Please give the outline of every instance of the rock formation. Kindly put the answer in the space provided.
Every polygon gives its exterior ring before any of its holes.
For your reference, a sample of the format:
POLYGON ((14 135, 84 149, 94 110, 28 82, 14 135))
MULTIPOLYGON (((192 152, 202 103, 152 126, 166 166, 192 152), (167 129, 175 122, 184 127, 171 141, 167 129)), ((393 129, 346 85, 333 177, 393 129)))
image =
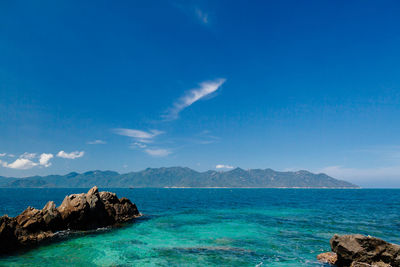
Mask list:
POLYGON ((380 239, 374 237, 359 235, 334 235, 330 241, 331 248, 333 252, 323 253, 317 256, 317 259, 321 261, 330 263, 339 267, 345 266, 358 267, 395 267, 400 266, 400 245, 392 244, 380 239))
POLYGON ((61 205, 57 209, 54 201, 49 201, 42 210, 29 207, 16 217, 11 218, 6 215, 0 217, 0 254, 6 254, 22 248, 28 248, 42 241, 50 239, 57 231, 66 230, 86 230, 115 225, 121 223, 126 222, 132 219, 140 216, 138 209, 129 199, 125 198, 118 199, 115 193, 105 192, 99 192, 97 187, 94 187, 87 192, 89 193, 73 194, 65 197, 61 205))
POLYGON ((326 253, 322 253, 317 256, 317 259, 322 262, 332 264, 330 265, 334 265, 337 261, 337 254, 333 252, 324 252, 326 253))

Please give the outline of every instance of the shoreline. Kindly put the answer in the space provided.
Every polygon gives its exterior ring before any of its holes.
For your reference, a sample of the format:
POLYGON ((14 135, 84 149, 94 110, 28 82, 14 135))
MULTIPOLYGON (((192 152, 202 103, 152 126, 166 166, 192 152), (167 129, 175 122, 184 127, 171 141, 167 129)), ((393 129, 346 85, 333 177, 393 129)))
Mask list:
MULTIPOLYGON (((104 187, 100 186, 101 188, 116 189, 358 189, 356 190, 365 189, 391 189, 395 190, 400 188, 372 188, 352 187, 180 187, 176 186, 166 187, 132 187, 134 188, 128 187, 104 187)), ((92 188, 89 186, 87 187, 0 187, 0 189, 85 189, 92 188)))

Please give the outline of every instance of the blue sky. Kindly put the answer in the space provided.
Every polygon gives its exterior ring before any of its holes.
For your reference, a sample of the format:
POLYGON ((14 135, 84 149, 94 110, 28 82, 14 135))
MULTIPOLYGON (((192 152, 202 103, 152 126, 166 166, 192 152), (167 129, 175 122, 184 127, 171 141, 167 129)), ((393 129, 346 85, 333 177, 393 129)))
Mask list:
POLYGON ((19 177, 99 169, 126 172, 161 166, 186 166, 201 171, 211 169, 227 170, 232 167, 290 170, 304 169, 321 172, 368 187, 400 187, 400 5, 398 1, 114 1, 1 1, 0 7, 0 175, 19 177))

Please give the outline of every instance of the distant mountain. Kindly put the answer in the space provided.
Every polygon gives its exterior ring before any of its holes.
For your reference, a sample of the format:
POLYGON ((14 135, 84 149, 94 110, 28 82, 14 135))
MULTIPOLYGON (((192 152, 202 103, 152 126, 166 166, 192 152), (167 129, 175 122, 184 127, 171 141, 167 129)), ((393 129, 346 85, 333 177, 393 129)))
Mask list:
POLYGON ((91 171, 79 174, 75 172, 64 175, 34 176, 25 178, 16 178, 0 177, 0 187, 43 187, 48 188, 52 187, 65 188, 88 188, 96 185, 100 187, 118 187, 120 188, 133 187, 137 188, 148 187, 160 188, 165 187, 191 187, 195 188, 210 187, 251 188, 358 188, 358 186, 345 181, 335 179, 325 174, 314 174, 304 170, 293 172, 280 172, 269 169, 255 169, 245 170, 238 168, 226 172, 214 171, 198 172, 189 168, 179 167, 171 167, 167 168, 148 168, 142 171, 123 174, 111 171, 91 171))

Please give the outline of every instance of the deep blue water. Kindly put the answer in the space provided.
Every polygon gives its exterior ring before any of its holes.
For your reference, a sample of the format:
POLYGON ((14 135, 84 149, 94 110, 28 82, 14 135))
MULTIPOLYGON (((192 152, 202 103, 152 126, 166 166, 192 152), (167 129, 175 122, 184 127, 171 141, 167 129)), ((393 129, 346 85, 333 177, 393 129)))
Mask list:
MULTIPOLYGON (((317 254, 329 250, 329 238, 336 233, 342 234, 357 233, 374 236, 396 243, 400 243, 400 190, 382 189, 363 189, 359 190, 321 189, 107 189, 117 193, 119 197, 125 196, 131 199, 145 216, 135 223, 119 229, 70 238, 63 242, 46 245, 22 254, 0 258, 0 266, 63 266, 67 265, 82 266, 266 266, 323 266, 315 260, 317 254)), ((54 200, 58 206, 67 194, 84 192, 88 189, 0 189, 0 214, 17 215, 29 205, 41 209, 48 200, 54 200)))

